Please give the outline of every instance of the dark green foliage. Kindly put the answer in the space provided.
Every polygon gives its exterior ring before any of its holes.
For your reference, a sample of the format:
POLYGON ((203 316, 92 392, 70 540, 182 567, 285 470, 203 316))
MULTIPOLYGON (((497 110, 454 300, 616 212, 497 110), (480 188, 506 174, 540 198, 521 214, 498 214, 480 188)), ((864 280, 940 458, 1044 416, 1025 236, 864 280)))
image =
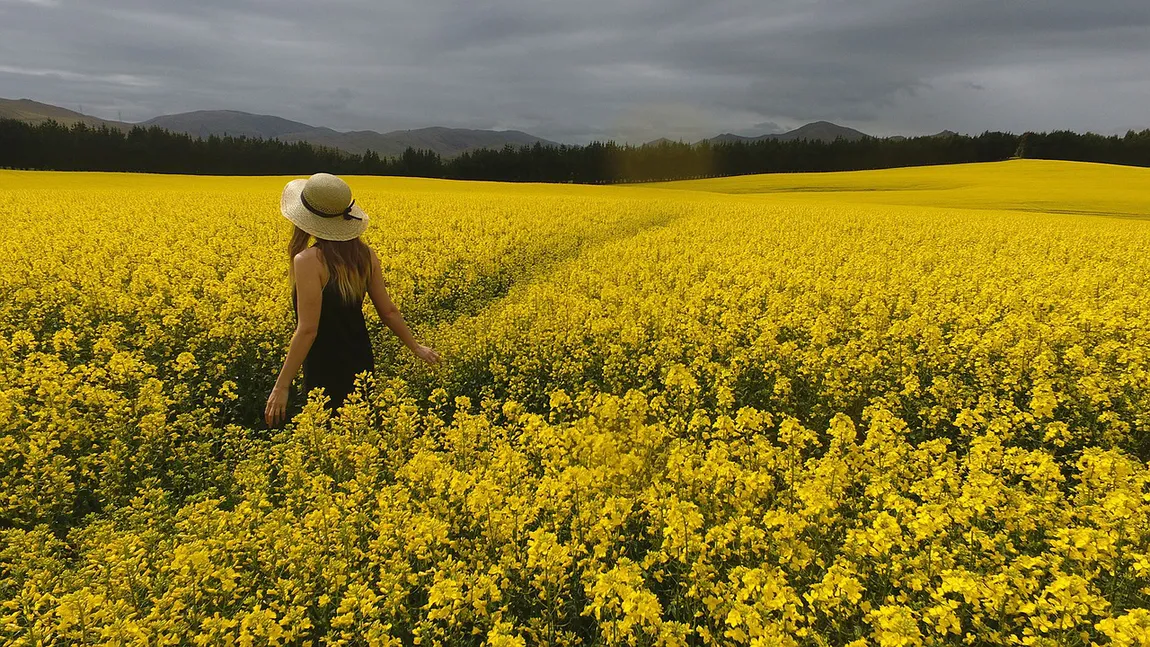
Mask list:
POLYGON ((446 160, 433 151, 408 148, 401 156, 384 158, 372 150, 358 156, 305 143, 226 136, 201 139, 156 128, 134 127, 127 133, 106 127, 94 128, 78 123, 69 128, 52 121, 34 125, 18 120, 0 119, 0 167, 17 169, 115 171, 234 175, 308 174, 322 170, 339 174, 394 175, 474 180, 597 183, 637 182, 781 172, 840 171, 1003 160, 1013 156, 1150 166, 1150 129, 1119 137, 1061 131, 1018 135, 987 131, 978 136, 952 135, 897 139, 866 137, 854 141, 768 140, 692 144, 663 141, 656 145, 635 146, 596 141, 587 145, 529 146, 472 150, 446 160))

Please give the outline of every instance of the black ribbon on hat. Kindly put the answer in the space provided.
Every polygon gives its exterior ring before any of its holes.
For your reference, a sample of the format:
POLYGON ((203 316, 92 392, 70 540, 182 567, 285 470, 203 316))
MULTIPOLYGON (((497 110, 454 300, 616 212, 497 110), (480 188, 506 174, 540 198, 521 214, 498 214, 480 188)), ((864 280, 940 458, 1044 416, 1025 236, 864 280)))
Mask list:
POLYGON ((362 218, 350 214, 355 203, 354 198, 345 210, 341 212, 335 213, 325 213, 315 208, 309 203, 301 192, 300 197, 301 202, 306 209, 316 215, 325 218, 332 218, 342 216, 345 220, 349 220, 353 219, 362 221, 362 218))

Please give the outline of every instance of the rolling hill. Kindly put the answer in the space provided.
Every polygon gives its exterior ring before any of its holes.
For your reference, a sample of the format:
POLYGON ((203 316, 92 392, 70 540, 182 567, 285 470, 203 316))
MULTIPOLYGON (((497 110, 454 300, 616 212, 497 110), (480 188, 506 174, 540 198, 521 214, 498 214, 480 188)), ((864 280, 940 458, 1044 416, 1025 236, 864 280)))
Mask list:
POLYGON ((727 133, 722 134, 708 140, 712 143, 739 142, 750 142, 774 139, 782 141, 805 140, 830 142, 840 137, 849 141, 854 141, 870 136, 860 131, 825 121, 816 121, 787 132, 774 134, 767 134, 755 137, 748 137, 727 133))
POLYGON ((206 138, 212 135, 222 136, 226 135, 268 139, 281 138, 286 135, 321 130, 328 130, 270 115, 259 115, 233 110, 212 110, 210 111, 197 111, 159 116, 140 123, 143 127, 158 126, 172 132, 186 133, 195 137, 206 138))
POLYGON ((101 119, 63 108, 26 99, 13 100, 0 98, 0 118, 15 119, 35 124, 51 120, 69 126, 78 122, 97 128, 104 125, 114 128, 123 130, 130 129, 134 124, 101 119))

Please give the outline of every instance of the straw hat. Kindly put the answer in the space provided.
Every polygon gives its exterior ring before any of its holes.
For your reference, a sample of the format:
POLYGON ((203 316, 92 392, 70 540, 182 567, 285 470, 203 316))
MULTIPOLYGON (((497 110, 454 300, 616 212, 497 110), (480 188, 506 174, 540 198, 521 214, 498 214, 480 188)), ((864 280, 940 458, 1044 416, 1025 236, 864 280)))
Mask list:
POLYGON ((368 215, 359 207, 355 205, 350 188, 342 179, 327 173, 317 173, 306 179, 291 180, 285 187, 281 197, 281 212, 289 220, 306 232, 320 239, 339 241, 351 240, 361 235, 368 227, 368 215))

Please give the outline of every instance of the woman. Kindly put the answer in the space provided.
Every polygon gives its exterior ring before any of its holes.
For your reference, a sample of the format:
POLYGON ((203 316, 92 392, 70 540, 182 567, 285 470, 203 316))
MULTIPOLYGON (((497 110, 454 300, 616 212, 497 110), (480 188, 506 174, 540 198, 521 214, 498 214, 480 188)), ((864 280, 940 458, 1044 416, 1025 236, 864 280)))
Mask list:
POLYGON ((368 226, 368 215, 355 205, 349 186, 332 174, 318 173, 305 180, 293 180, 286 185, 281 198, 281 213, 296 226, 289 247, 296 326, 285 361, 265 407, 265 421, 270 428, 285 419, 289 386, 302 364, 305 393, 321 386, 329 398, 328 408, 334 411, 353 390, 356 375, 374 370, 374 359, 362 309, 365 294, 370 297, 380 318, 416 356, 433 366, 441 360, 433 350, 417 342, 387 293, 379 259, 373 250, 359 238, 368 226), (313 236, 316 244, 307 246, 313 236))

